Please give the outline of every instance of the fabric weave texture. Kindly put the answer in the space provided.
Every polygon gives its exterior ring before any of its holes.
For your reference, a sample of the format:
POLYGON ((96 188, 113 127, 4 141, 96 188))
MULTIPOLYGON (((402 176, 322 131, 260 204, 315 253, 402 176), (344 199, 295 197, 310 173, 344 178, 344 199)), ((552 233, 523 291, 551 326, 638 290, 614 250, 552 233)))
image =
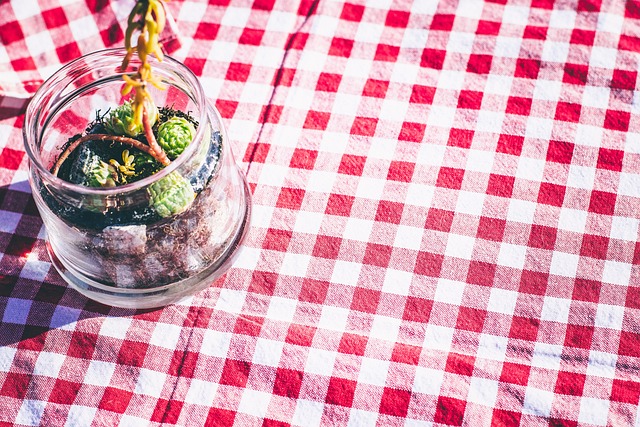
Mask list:
POLYGON ((0 425, 101 426, 179 425, 186 426, 639 426, 640 370, 640 93, 637 89, 640 22, 640 1, 590 0, 350 0, 172 0, 167 6, 174 18, 165 37, 165 48, 194 71, 227 126, 237 161, 246 173, 253 195, 253 221, 237 262, 225 277, 194 297, 163 309, 140 311, 111 308, 89 301, 65 285, 47 258, 43 226, 30 193, 21 131, 24 105, 43 79, 70 60, 96 49, 121 45, 131 0, 41 1, 0 2, 0 409, 0 425))

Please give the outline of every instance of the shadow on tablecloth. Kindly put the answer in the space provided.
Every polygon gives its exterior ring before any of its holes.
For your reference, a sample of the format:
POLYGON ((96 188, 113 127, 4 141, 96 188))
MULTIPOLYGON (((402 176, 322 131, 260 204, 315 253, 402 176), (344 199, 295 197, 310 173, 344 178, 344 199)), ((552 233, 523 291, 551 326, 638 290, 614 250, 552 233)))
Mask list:
MULTIPOLYGON (((49 330, 60 328, 69 328, 72 332, 70 325, 84 319, 106 316, 130 316, 150 311, 132 310, 110 307, 90 300, 68 286, 50 263, 44 240, 43 224, 30 193, 4 186, 0 188, 0 347, 18 343, 22 347, 41 348, 49 330)), ((28 183, 21 183, 10 186, 21 189, 28 188, 28 183)))

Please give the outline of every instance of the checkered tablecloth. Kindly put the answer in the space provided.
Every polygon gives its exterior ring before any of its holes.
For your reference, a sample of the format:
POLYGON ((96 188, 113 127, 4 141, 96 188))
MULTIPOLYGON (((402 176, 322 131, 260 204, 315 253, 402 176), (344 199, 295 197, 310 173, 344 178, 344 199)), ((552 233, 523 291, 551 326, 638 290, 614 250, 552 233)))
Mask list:
POLYGON ((29 190, 21 130, 24 104, 40 82, 67 61, 98 48, 122 45, 124 25, 132 0, 17 0, 0 4, 0 425, 137 426, 149 425, 214 426, 640 426, 640 243, 640 93, 637 88, 640 42, 640 1, 604 0, 348 0, 256 0, 172 1, 167 5, 176 21, 164 45, 199 76, 207 95, 221 112, 253 193, 253 220, 240 257, 224 279, 180 304, 142 312, 111 308, 91 302, 66 286, 51 266, 44 245, 44 230, 29 190))

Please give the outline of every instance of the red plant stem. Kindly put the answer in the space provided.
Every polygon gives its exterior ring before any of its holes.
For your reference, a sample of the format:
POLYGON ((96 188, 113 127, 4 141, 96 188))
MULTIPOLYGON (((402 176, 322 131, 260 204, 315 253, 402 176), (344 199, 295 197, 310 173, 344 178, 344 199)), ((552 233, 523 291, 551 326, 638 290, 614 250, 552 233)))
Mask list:
POLYGON ((153 149, 141 142, 133 138, 126 137, 106 134, 89 134, 79 138, 71 143, 59 157, 56 162, 52 170, 52 174, 56 177, 61 166, 71 153, 81 144, 87 141, 93 140, 100 141, 114 141, 130 145, 152 156, 159 162, 166 166, 153 149))
POLYGON ((154 151, 156 155, 154 157, 164 166, 168 166, 171 162, 162 148, 157 142, 153 133, 151 124, 147 113, 146 108, 143 107, 143 114, 142 118, 144 129, 145 135, 150 148, 154 151))

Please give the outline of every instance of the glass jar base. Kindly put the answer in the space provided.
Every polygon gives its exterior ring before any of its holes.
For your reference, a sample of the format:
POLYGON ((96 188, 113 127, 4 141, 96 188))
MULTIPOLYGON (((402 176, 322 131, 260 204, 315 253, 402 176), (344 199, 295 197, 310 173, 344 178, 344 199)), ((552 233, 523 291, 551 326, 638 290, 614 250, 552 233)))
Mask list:
POLYGON ((251 211, 251 198, 249 189, 245 180, 243 178, 244 204, 244 211, 235 234, 227 243, 220 257, 206 268, 182 280, 161 286, 148 288, 122 288, 97 282, 77 271, 71 266, 65 264, 56 254, 47 237, 46 246, 53 265, 64 280, 74 289, 86 297, 100 303, 116 307, 135 309, 144 309, 157 308, 176 303, 208 287, 227 272, 239 254, 241 244, 250 225, 251 211))

